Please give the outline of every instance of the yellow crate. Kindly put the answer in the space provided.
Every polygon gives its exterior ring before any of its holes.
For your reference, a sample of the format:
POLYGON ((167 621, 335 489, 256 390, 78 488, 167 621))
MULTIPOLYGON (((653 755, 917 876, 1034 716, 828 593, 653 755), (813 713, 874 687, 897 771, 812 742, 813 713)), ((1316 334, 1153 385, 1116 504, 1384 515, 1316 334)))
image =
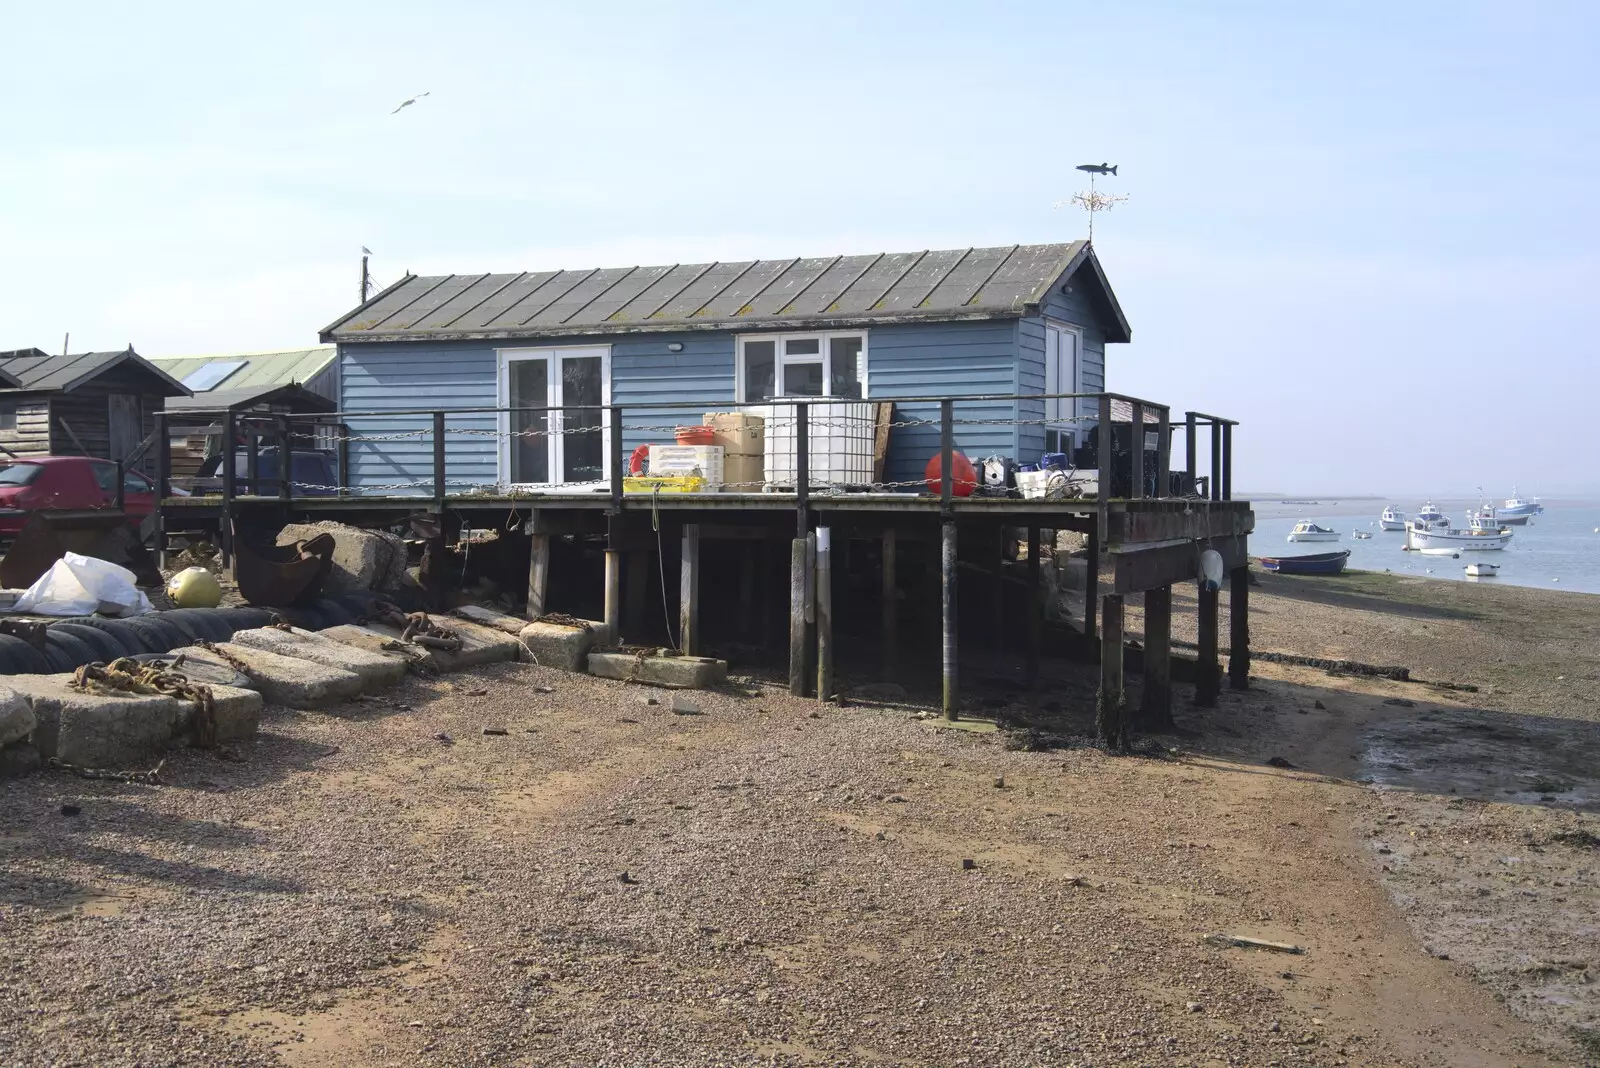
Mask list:
POLYGON ((698 476, 682 475, 663 475, 659 476, 630 476, 624 478, 624 493, 645 494, 658 491, 664 494, 678 494, 706 492, 708 484, 706 479, 698 476))

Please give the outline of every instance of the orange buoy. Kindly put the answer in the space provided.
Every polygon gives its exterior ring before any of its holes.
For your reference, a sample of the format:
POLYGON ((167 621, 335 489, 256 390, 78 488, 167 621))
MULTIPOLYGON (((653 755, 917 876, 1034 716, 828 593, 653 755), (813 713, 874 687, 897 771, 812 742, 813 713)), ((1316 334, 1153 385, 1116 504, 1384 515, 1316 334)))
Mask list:
MULTIPOLYGON (((979 484, 975 467, 961 451, 957 450, 952 452, 952 463, 954 478, 951 494, 956 497, 966 497, 971 495, 979 484)), ((924 475, 928 489, 935 494, 942 494, 943 486, 941 455, 936 453, 926 464, 924 475)))

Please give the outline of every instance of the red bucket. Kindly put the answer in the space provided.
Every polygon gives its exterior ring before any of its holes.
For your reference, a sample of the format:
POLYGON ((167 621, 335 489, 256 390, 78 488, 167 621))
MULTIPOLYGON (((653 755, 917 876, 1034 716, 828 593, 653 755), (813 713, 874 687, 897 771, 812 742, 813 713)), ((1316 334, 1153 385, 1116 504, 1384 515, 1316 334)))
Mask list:
POLYGON ((675 432, 677 444, 699 446, 710 445, 714 444, 714 428, 707 426, 677 426, 675 432))

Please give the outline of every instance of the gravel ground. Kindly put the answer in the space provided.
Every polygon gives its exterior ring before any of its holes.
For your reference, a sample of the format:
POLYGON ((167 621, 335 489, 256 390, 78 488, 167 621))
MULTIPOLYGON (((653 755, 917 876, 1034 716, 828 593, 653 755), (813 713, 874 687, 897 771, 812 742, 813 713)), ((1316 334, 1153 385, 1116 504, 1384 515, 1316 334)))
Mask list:
POLYGON ((9 1065, 962 1065, 1540 1065, 1533 1036, 1448 963, 1424 953, 1384 899, 1354 824, 1368 819, 1360 787, 1263 763, 1294 740, 1276 726, 1291 689, 1268 684, 1210 714, 1183 710, 1184 748, 1116 758, 1079 743, 1040 752, 1009 749, 1006 735, 937 730, 900 709, 841 709, 793 699, 761 682, 688 697, 681 709, 663 692, 506 664, 450 681, 412 680, 383 697, 316 714, 269 709, 259 738, 227 759, 191 750, 172 754, 162 788, 85 781, 55 773, 0 784, 1 1061, 9 1065), (1303 957, 1212 947, 1201 936, 1220 931, 1302 943, 1303 957))

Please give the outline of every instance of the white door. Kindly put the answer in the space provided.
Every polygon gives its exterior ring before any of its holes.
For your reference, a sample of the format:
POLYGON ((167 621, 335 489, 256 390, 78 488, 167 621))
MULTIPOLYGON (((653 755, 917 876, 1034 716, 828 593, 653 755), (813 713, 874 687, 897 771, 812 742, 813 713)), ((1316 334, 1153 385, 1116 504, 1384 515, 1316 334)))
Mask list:
MULTIPOLYGON (((1080 365, 1081 338, 1076 330, 1059 324, 1047 323, 1045 337, 1045 394, 1081 392, 1080 365)), ((1045 403, 1047 450, 1069 452, 1077 437, 1077 419, 1081 410, 1077 399, 1047 399, 1045 403)))
POLYGON ((499 407, 510 410, 500 412, 500 482, 514 486, 563 486, 576 487, 605 485, 609 476, 609 421, 602 406, 609 403, 609 346, 506 350, 500 352, 499 407), (544 409, 567 408, 563 412, 544 409))

